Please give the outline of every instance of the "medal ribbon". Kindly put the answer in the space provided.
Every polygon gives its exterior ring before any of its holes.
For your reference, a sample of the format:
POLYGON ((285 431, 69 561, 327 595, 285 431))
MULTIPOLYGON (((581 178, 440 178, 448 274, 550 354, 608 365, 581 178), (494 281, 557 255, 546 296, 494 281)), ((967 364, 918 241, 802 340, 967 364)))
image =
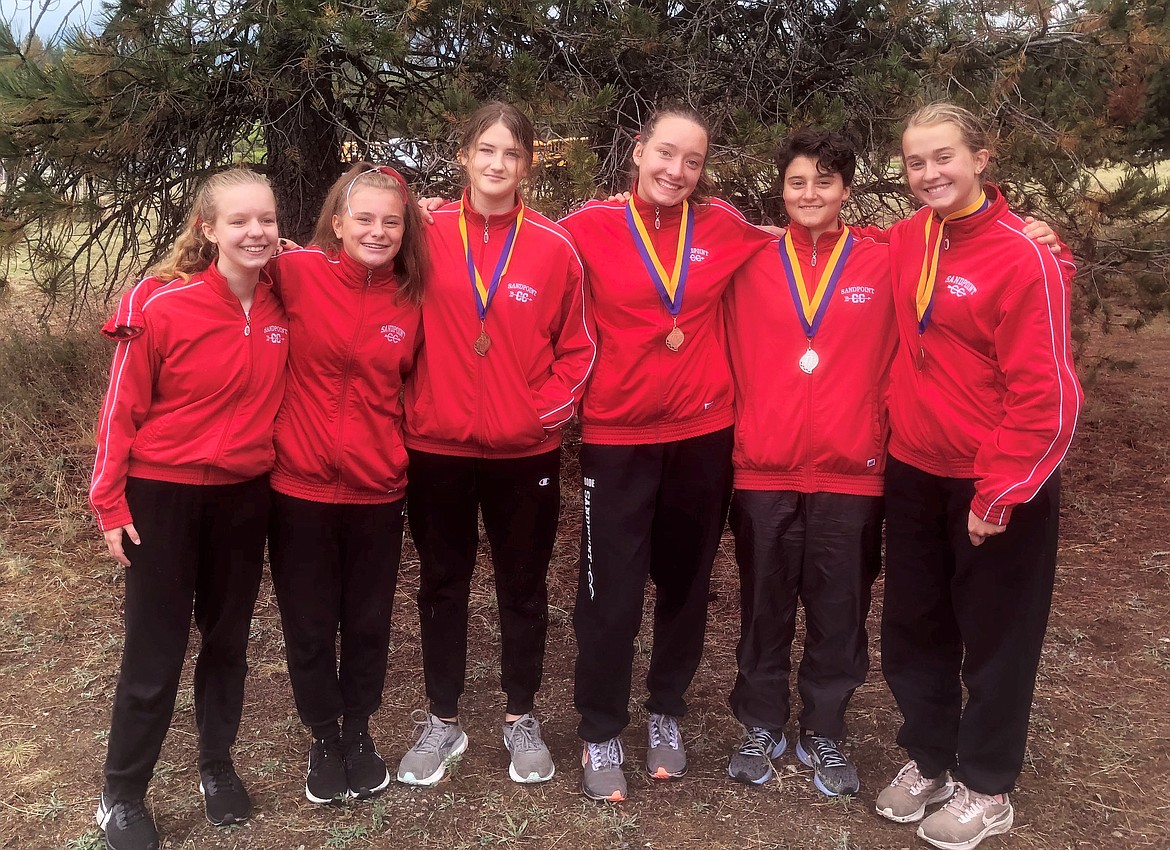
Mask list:
POLYGON ((829 296, 843 272, 847 260, 852 250, 853 238, 847 226, 843 226, 842 231, 824 268, 818 279, 811 299, 805 286, 791 231, 786 232, 780 246, 780 256, 791 295, 798 314, 810 342, 816 334, 831 300, 829 296))
POLYGON ((664 304, 672 316, 677 316, 681 309, 688 272, 690 251, 695 219, 695 212, 686 199, 682 203, 682 216, 685 224, 680 229, 674 267, 669 276, 657 255, 646 227, 631 198, 627 203, 626 214, 627 224, 648 274, 653 281, 664 304))
POLYGON ((932 225, 935 220, 935 214, 927 215, 925 225, 925 248, 920 277, 916 293, 916 305, 919 335, 924 333, 930 321, 933 305, 933 299, 937 275, 940 250, 946 225, 951 222, 983 211, 990 204, 985 194, 981 191, 978 199, 971 204, 944 217, 932 239, 932 225))
POLYGON ((476 299, 477 313, 482 323, 486 318, 486 314, 500 282, 509 265, 518 231, 522 223, 525 208, 522 200, 519 201, 519 210, 515 221, 508 234, 495 269, 489 284, 485 287, 482 277, 474 262, 468 236, 465 209, 465 200, 461 198, 458 222, 467 264, 469 278, 472 284, 476 299))

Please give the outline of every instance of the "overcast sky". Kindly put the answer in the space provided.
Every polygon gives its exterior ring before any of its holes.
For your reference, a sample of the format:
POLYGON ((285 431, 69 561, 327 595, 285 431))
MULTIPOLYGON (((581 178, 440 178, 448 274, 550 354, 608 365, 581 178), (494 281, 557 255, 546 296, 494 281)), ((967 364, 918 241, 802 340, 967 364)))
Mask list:
POLYGON ((18 38, 27 33, 41 11, 45 10, 36 29, 38 34, 44 39, 52 37, 64 23, 70 26, 83 26, 100 11, 101 0, 0 0, 0 15, 8 23, 18 38))

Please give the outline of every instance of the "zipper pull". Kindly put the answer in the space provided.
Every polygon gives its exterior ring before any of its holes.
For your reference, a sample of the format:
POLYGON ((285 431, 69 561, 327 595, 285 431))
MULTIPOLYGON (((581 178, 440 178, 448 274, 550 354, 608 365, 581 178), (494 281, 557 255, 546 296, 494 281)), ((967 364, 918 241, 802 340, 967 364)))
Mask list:
POLYGON ((483 241, 486 245, 489 241, 489 236, 488 221, 486 217, 485 218, 484 230, 483 237, 483 241))
POLYGON ((942 246, 943 250, 949 250, 949 236, 945 236, 943 240, 942 246))
POLYGON ((815 268, 817 264, 817 246, 814 244, 812 248, 811 261, 811 265, 815 268))
POLYGON ((245 309, 245 318, 246 322, 244 332, 244 336, 246 337, 250 336, 251 331, 250 326, 250 311, 245 309))
POLYGON ((654 227, 656 231, 660 230, 661 226, 660 215, 660 209, 657 205, 655 208, 655 214, 654 227))

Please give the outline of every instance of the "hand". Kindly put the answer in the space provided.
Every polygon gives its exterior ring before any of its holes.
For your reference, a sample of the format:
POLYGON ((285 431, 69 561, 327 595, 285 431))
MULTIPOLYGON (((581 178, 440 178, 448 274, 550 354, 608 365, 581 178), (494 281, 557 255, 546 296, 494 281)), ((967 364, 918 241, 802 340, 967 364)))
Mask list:
POLYGON ((969 538, 973 546, 979 546, 989 537, 1003 533, 1006 529, 1007 525, 997 525, 983 520, 969 510, 968 525, 969 538))
POLYGON ((628 203, 631 196, 630 192, 626 191, 610 195, 606 200, 609 202, 628 203))
POLYGON ((299 249, 301 246, 293 240, 286 238, 280 238, 276 249, 274 252, 274 257, 286 250, 293 249, 299 249))
POLYGON ((132 566, 124 551, 123 544, 123 533, 136 545, 140 545, 141 541, 133 523, 103 532, 109 554, 120 564, 127 567, 132 566))
POLYGON ((1038 220, 1031 216, 1024 217, 1025 225, 1022 232, 1025 236, 1042 245, 1046 245, 1054 255, 1058 255, 1062 252, 1057 235, 1046 221, 1038 220))
POLYGON ((439 197, 418 198, 418 204, 422 220, 427 224, 433 224, 434 222, 432 211, 438 209, 448 203, 446 199, 439 197))

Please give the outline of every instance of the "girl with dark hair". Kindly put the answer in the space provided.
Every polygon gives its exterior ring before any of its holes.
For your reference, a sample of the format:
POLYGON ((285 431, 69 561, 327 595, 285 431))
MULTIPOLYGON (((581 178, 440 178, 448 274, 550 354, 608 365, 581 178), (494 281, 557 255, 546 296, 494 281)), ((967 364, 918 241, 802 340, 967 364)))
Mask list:
POLYGON ((403 536, 407 457, 402 441, 401 382, 414 363, 420 340, 420 305, 429 265, 416 200, 395 170, 360 161, 334 182, 319 217, 312 247, 285 251, 270 266, 298 342, 290 353, 287 393, 275 426, 276 464, 272 474, 273 506, 269 536, 271 568, 282 621, 290 679, 300 720, 313 732, 305 790, 308 800, 326 804, 371 796, 386 788, 391 777, 369 734, 369 719, 380 705, 387 665, 392 609, 403 536), (334 647, 340 633, 340 658, 334 647))
POLYGON ((550 780, 555 768, 534 713, 535 696, 541 682, 548 610, 546 578, 558 521, 561 427, 573 417, 595 358, 594 333, 584 300, 582 264, 566 231, 526 205, 518 189, 534 158, 534 129, 528 118, 511 105, 494 101, 482 107, 468 120, 458 153, 468 184, 460 200, 435 210, 427 236, 435 268, 423 310, 424 346, 406 386, 406 446, 410 457, 409 522, 420 559, 419 610, 428 711, 417 718, 417 739, 398 765, 398 780, 413 785, 433 785, 468 744, 458 714, 466 676, 468 601, 479 541, 478 520, 480 513, 490 546, 500 620, 501 683, 506 699, 502 738, 510 756, 509 776, 518 783, 550 780))
POLYGON ((883 671, 905 719, 897 740, 911 759, 877 798, 878 813, 897 822, 921 822, 917 834, 935 847, 966 850, 1012 827, 1014 812, 1008 795, 1022 769, 1030 709, 1055 576, 1059 511, 1059 465, 1069 447, 1083 396, 1073 367, 1070 334, 1070 261, 1058 259, 1023 236, 1023 221, 1010 210, 1000 190, 983 179, 991 157, 986 133, 971 112, 951 104, 933 104, 912 115, 902 136, 902 155, 910 187, 925 207, 891 231, 896 317, 900 340, 892 375, 891 436, 886 476, 887 567, 882 628, 883 671), (928 804, 949 800, 944 807, 922 820, 928 804))
POLYGON ((126 296, 102 332, 119 341, 99 422, 90 501, 112 557, 125 567, 125 642, 115 697, 97 821, 111 850, 146 850, 159 847, 159 836, 143 800, 173 714, 193 613, 201 638, 194 676, 194 704, 198 727, 200 787, 209 821, 219 827, 249 818, 252 804, 230 758, 241 720, 249 627, 261 576, 269 493, 267 474, 273 464, 273 426, 284 388, 289 323, 263 272, 278 246, 275 200, 265 177, 244 169, 230 169, 210 177, 199 190, 186 226, 169 256, 126 296))
POLYGON ((749 224, 734 207, 711 197, 706 169, 710 133, 702 118, 686 107, 656 111, 643 128, 633 150, 634 192, 627 202, 591 202, 562 220, 584 259, 601 354, 581 409, 584 515, 579 582, 574 622, 578 644, 575 696, 583 742, 583 792, 592 799, 618 801, 627 796, 620 732, 628 725, 633 656, 648 576, 656 585, 653 649, 648 677, 648 774, 665 781, 686 773, 686 756, 678 720, 687 710, 684 695, 699 664, 704 638, 710 575, 731 493, 733 394, 720 304, 732 274, 773 237, 749 224))

